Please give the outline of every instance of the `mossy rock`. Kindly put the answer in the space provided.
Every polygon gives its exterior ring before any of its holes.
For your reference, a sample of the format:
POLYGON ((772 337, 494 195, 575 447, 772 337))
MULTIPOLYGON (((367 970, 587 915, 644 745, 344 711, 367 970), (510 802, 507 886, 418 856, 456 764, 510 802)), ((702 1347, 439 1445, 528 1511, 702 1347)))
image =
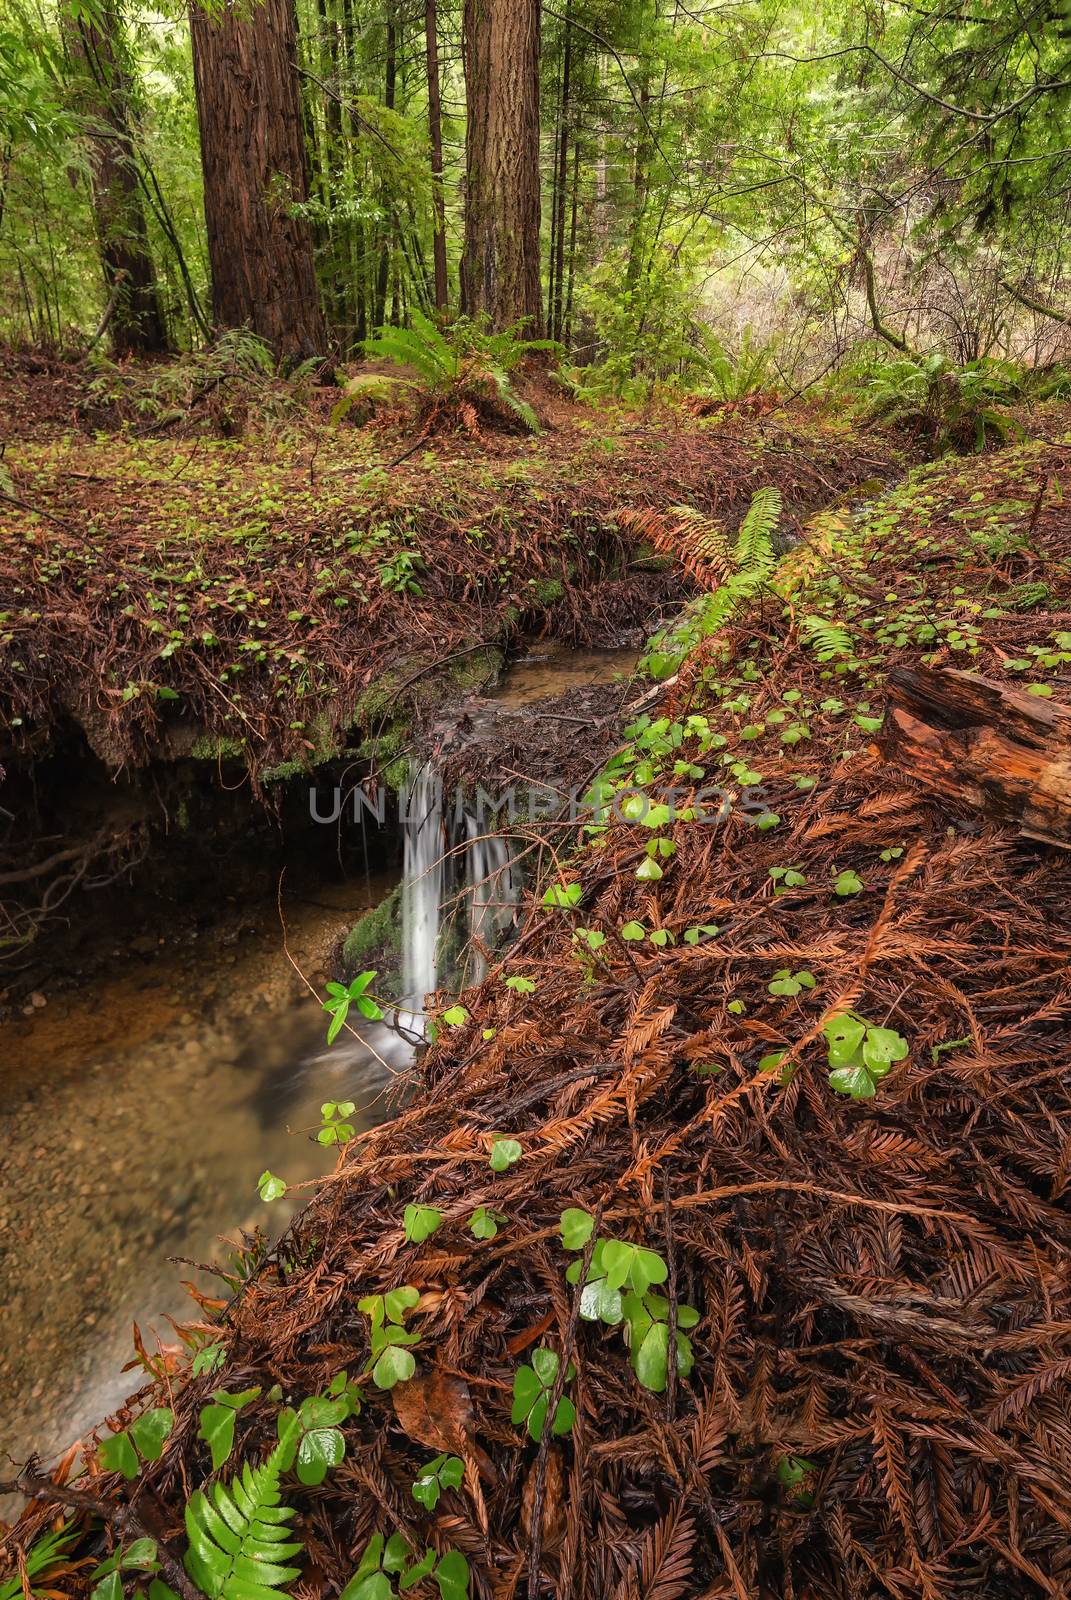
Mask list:
POLYGON ((458 687, 464 689, 480 688, 496 680, 503 666, 505 657, 503 650, 495 646, 490 646, 483 650, 473 651, 468 655, 456 658, 449 666, 448 675, 451 682, 458 687))
MULTIPOLYGON (((342 951, 343 968, 347 979, 378 962, 381 980, 399 972, 401 952, 402 887, 400 883, 381 903, 363 915, 346 936, 342 951)), ((376 986, 381 990, 389 985, 382 981, 376 986)))

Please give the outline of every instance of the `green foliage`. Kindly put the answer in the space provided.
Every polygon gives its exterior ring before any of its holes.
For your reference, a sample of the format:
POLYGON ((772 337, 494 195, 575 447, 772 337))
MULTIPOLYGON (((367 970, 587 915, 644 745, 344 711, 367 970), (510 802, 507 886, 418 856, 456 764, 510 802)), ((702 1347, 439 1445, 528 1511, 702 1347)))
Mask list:
POLYGON ((675 674, 686 657, 704 640, 716 634, 740 608, 753 599, 772 578, 777 562, 774 540, 782 512, 781 495, 775 488, 765 487, 755 492, 731 550, 719 526, 688 508, 676 508, 674 528, 657 539, 661 548, 673 548, 677 542, 688 569, 726 574, 714 590, 691 603, 673 627, 652 637, 639 666, 659 682, 675 674))
MULTIPOLYGON (((532 1439, 538 1443, 542 1437, 551 1397, 559 1371, 560 1361, 558 1354, 548 1347, 540 1347, 533 1351, 531 1365, 520 1365, 514 1379, 511 1419, 515 1424, 524 1423, 532 1439)), ((563 1394, 555 1410, 551 1425, 551 1434, 557 1436, 570 1432, 575 1420, 575 1405, 563 1394)), ((566 1373, 566 1381, 570 1381, 576 1374, 571 1362, 566 1373)))
POLYGON ((582 885, 576 882, 567 884, 557 883, 546 890, 541 902, 544 906, 557 907, 564 909, 573 909, 579 905, 583 894, 582 885))
POLYGON ((825 662, 841 658, 850 658, 855 655, 852 639, 847 629, 840 624, 818 615, 807 615, 800 620, 800 636, 803 643, 814 649, 819 661, 825 662))
POLYGON ((222 1365, 226 1358, 226 1346, 221 1342, 210 1342, 195 1352, 191 1365, 191 1376, 196 1377, 212 1373, 222 1365))
POLYGON ((744 330, 738 349, 732 353, 708 331, 706 338, 706 363, 703 375, 709 382, 711 396, 722 402, 739 400, 773 386, 776 374, 775 348, 772 341, 760 342, 749 325, 744 330))
POLYGON ((157 1543, 153 1538, 144 1537, 133 1540, 128 1546, 118 1545, 111 1555, 99 1564, 91 1575, 92 1587, 89 1600, 122 1600, 124 1590, 123 1573, 152 1577, 148 1587, 149 1600, 176 1600, 173 1591, 153 1576, 161 1570, 157 1557, 157 1543))
POLYGON ((443 1453, 425 1465, 412 1487, 413 1499, 429 1510, 434 1510, 444 1489, 457 1489, 463 1480, 464 1465, 460 1458, 443 1453))
MULTIPOLYGON (((667 1282, 668 1265, 658 1253, 623 1240, 599 1239, 594 1246, 581 1291, 579 1314, 582 1320, 622 1327, 636 1379, 646 1388, 662 1393, 668 1381, 669 1341, 669 1300, 653 1291, 653 1286, 667 1282)), ((699 1322, 699 1314, 694 1308, 678 1303, 676 1353, 677 1375, 687 1377, 694 1363, 693 1349, 685 1331, 699 1322)), ((572 1209, 562 1214, 562 1236, 566 1249, 583 1249, 590 1237, 593 1220, 587 1213, 572 1209)), ((582 1261, 577 1259, 567 1270, 566 1277, 571 1284, 580 1284, 582 1261)))
MULTIPOLYGON (((308 1397, 301 1404, 296 1414, 301 1431, 296 1457, 295 1468, 299 1481, 308 1486, 316 1486, 323 1482, 329 1470, 341 1463, 345 1455, 345 1440, 340 1424, 361 1411, 362 1393, 344 1371, 336 1375, 325 1394, 308 1397)), ((287 1408, 281 1414, 281 1425, 287 1425, 293 1413, 287 1408)))
MULTIPOLYGON (((58 1530, 50 1530, 41 1535, 25 1553, 26 1576, 31 1586, 31 1592, 35 1597, 44 1592, 37 1582, 54 1591, 54 1583, 64 1568, 65 1553, 78 1535, 66 1525, 58 1530)), ((13 1576, 0 1582, 0 1600, 21 1600, 23 1590, 20 1576, 17 1571, 13 1576)))
POLYGON ((770 994, 776 997, 796 997, 804 990, 813 989, 817 983, 813 974, 804 970, 794 972, 786 968, 776 971, 768 987, 770 994))
POLYGON ((355 1128, 347 1119, 355 1112, 355 1103, 350 1101, 342 1102, 326 1102, 321 1105, 322 1125, 317 1134, 318 1142, 324 1145, 344 1144, 355 1138, 355 1128))
POLYGON ((366 1547, 354 1576, 343 1590, 339 1600, 394 1600, 397 1593, 405 1593, 429 1576, 438 1587, 440 1600, 468 1600, 470 1589, 470 1574, 468 1562, 460 1552, 449 1550, 441 1558, 429 1547, 418 1561, 403 1535, 395 1534, 386 1540, 382 1534, 375 1534, 366 1547), (394 1578, 398 1578, 398 1591, 394 1586, 394 1578))
POLYGON ((199 1420, 198 1435, 209 1445, 212 1461, 212 1471, 218 1471, 225 1464, 233 1449, 237 1413, 261 1394, 259 1386, 233 1395, 225 1391, 214 1391, 211 1403, 202 1408, 199 1420))
POLYGON ((289 1539, 286 1524, 294 1517, 294 1510, 282 1504, 280 1478, 294 1464, 302 1430, 297 1413, 287 1410, 278 1418, 278 1443, 264 1462, 254 1469, 247 1461, 228 1486, 217 1480, 210 1492, 195 1489, 186 1506, 185 1521, 189 1545, 185 1559, 186 1571, 209 1600, 276 1600, 277 1593, 300 1576, 300 1569, 286 1564, 303 1549, 300 1541, 289 1539))
POLYGON ((987 359, 970 362, 959 368, 937 352, 924 358, 908 357, 886 363, 874 372, 862 391, 862 405, 870 416, 922 429, 933 436, 939 448, 962 447, 984 448, 990 438, 1003 443, 1015 432, 1023 432, 1011 418, 997 410, 1022 398, 1024 374, 1012 363, 987 359))
POLYGON ((416 1363, 409 1347, 419 1343, 419 1334, 405 1330, 404 1320, 419 1301, 419 1291, 413 1286, 405 1285, 384 1294, 366 1296, 358 1301, 358 1309, 369 1316, 371 1353, 374 1363, 372 1373, 373 1382, 381 1389, 388 1389, 411 1378, 416 1370, 416 1363))
POLYGON ((423 1243, 442 1225, 443 1213, 436 1208, 420 1204, 410 1204, 405 1207, 404 1218, 404 1230, 406 1241, 414 1243, 423 1243))
POLYGON ((489 1157, 489 1164, 493 1171, 500 1173, 505 1171, 519 1160, 523 1152, 520 1142, 512 1138, 498 1137, 493 1140, 489 1157))
POLYGON ((844 1012, 830 1018, 824 1026, 830 1070, 829 1081, 834 1089, 855 1099, 873 1098, 878 1083, 891 1069, 892 1065, 908 1056, 909 1048, 906 1040, 894 1030, 868 1023, 853 1012, 844 1012))
POLYGON ((99 1452, 101 1466, 107 1471, 118 1471, 129 1480, 136 1478, 140 1470, 141 1461, 154 1462, 161 1458, 167 1440, 174 1426, 174 1413, 169 1407, 156 1407, 142 1414, 126 1430, 112 1434, 102 1442, 99 1452))
POLYGON ((322 1003, 323 1009, 329 1013, 332 1019, 328 1027, 327 1044, 333 1043, 347 1020, 351 1005, 355 1005, 362 1016, 369 1020, 381 1020, 384 1012, 367 991, 377 975, 375 971, 363 971, 345 985, 330 981, 326 986, 327 999, 322 1003))
MULTIPOLYGON (((413 378, 399 377, 392 381, 423 393, 433 405, 448 405, 464 414, 464 408, 496 408, 510 414, 534 434, 540 427, 535 411, 515 390, 510 375, 527 356, 537 351, 554 351, 557 347, 550 341, 523 339, 515 328, 493 333, 481 324, 459 318, 448 330, 439 328, 419 310, 412 309, 409 327, 383 327, 362 346, 367 358, 387 361, 415 373, 413 378)), ((347 387, 347 400, 368 392, 368 380, 359 378, 347 387)), ((345 400, 335 407, 335 421, 344 414, 345 400)))
POLYGON ((483 1240, 488 1240, 496 1237, 500 1226, 506 1219, 504 1214, 486 1206, 479 1206, 473 1211, 468 1224, 470 1231, 475 1238, 483 1240))

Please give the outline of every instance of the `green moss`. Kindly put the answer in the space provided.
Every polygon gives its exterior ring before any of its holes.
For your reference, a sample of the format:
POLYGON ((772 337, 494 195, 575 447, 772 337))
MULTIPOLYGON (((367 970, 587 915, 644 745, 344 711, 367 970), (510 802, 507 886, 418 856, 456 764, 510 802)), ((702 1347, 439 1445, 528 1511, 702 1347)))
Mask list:
POLYGON ((543 579, 535 582, 532 589, 533 598, 540 605, 549 606, 561 600, 565 594, 565 584, 559 579, 543 579))
POLYGON ((383 769, 384 780, 393 791, 400 792, 409 779, 411 768, 410 757, 407 755, 389 763, 383 769))
POLYGON ((459 657, 449 665, 448 675, 452 683, 463 689, 478 688, 497 678, 504 662, 504 652, 495 646, 484 650, 474 651, 467 656, 459 657))
MULTIPOLYGON (((401 883, 385 899, 359 919, 346 937, 343 947, 342 959, 347 979, 366 967, 373 957, 398 969, 401 948, 401 883)), ((381 982, 376 988, 384 987, 381 982)))
POLYGON ((307 764, 296 760, 290 760, 264 769, 260 774, 260 781, 267 784, 286 782, 303 775, 309 770, 307 764))
POLYGON ((244 741, 231 736, 214 736, 205 734, 197 737, 190 750, 191 757, 198 760, 243 759, 247 753, 244 741))

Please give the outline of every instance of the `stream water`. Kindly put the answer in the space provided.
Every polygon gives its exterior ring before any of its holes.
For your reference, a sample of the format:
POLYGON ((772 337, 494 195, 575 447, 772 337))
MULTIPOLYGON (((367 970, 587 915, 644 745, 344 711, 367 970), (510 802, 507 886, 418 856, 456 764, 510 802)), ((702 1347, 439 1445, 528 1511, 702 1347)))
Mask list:
MULTIPOLYGON (((161 936, 155 951, 125 956, 108 982, 55 999, 3 1027, 0 1056, 0 1457, 23 1457, 31 1443, 47 1457, 110 1412, 140 1380, 119 1370, 131 1354, 131 1324, 138 1321, 150 1349, 154 1334, 175 1341, 166 1317, 187 1318, 196 1311, 180 1284, 185 1277, 218 1294, 218 1280, 168 1259, 180 1255, 198 1262, 226 1260, 229 1242, 258 1224, 275 1235, 306 1197, 300 1189, 267 1207, 258 1200, 257 1177, 267 1167, 294 1184, 314 1179, 332 1166, 335 1155, 314 1141, 323 1100, 352 1099, 363 1127, 390 1114, 391 1092, 411 1061, 411 1048, 383 1025, 367 1025, 366 1046, 348 1037, 326 1050, 324 1016, 282 948, 280 924, 267 909, 254 931, 240 914, 223 919, 204 936, 161 936)), ((313 901, 294 896, 284 905, 290 954, 311 983, 322 984, 330 949, 354 921, 393 887, 394 873, 344 884, 315 886, 313 901)))
MULTIPOLYGON (((175 1339, 169 1320, 197 1315, 180 1280, 220 1293, 218 1281, 193 1264, 224 1261, 244 1229, 277 1234, 308 1195, 300 1187, 269 1207, 259 1201, 256 1179, 266 1167, 292 1184, 310 1185, 333 1165, 334 1153, 315 1142, 323 1100, 354 1100, 361 1128, 388 1117, 412 1081, 413 1042, 384 1024, 367 1024, 359 1041, 345 1035, 327 1050, 324 1013, 315 1002, 340 939, 365 911, 381 902, 399 881, 396 870, 290 889, 283 900, 284 932, 272 901, 218 907, 209 926, 180 918, 148 938, 117 929, 106 981, 61 987, 0 1028, 0 1460, 54 1455, 114 1409, 140 1383, 139 1371, 123 1373, 136 1321, 148 1347, 175 1339)), ((440 983, 469 935, 494 945, 513 922, 520 886, 505 840, 484 834, 474 815, 445 810, 433 768, 415 767, 403 831, 402 992, 414 1009, 440 983), (442 939, 444 904, 461 917, 449 940, 442 939)), ((507 716, 578 684, 603 682, 633 667, 635 652, 568 653, 546 648, 515 667, 495 699, 507 716)), ((463 967, 467 980, 482 976, 482 957, 468 950, 463 967)))

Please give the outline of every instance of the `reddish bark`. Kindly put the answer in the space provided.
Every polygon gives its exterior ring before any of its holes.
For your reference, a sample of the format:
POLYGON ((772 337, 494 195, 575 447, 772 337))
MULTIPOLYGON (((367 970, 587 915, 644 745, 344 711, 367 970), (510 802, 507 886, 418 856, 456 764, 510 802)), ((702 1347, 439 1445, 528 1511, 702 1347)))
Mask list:
POLYGON ((242 17, 229 1, 221 18, 191 6, 191 29, 205 190, 205 206, 215 322, 222 327, 247 327, 268 341, 281 357, 301 358, 325 353, 326 337, 314 271, 311 226, 306 218, 292 215, 291 207, 308 201, 308 184, 297 73, 296 34, 292 0, 261 0, 242 17))
POLYGON ((109 321, 112 346, 117 357, 158 353, 169 347, 150 247, 133 138, 129 78, 125 69, 121 16, 115 4, 105 3, 99 10, 70 19, 67 25, 77 107, 85 118, 91 141, 93 211, 110 311, 109 321))
POLYGON ((465 236, 461 270, 461 309, 468 315, 486 314, 496 329, 524 320, 529 336, 541 331, 539 120, 539 0, 465 0, 463 49, 467 96, 465 236))

